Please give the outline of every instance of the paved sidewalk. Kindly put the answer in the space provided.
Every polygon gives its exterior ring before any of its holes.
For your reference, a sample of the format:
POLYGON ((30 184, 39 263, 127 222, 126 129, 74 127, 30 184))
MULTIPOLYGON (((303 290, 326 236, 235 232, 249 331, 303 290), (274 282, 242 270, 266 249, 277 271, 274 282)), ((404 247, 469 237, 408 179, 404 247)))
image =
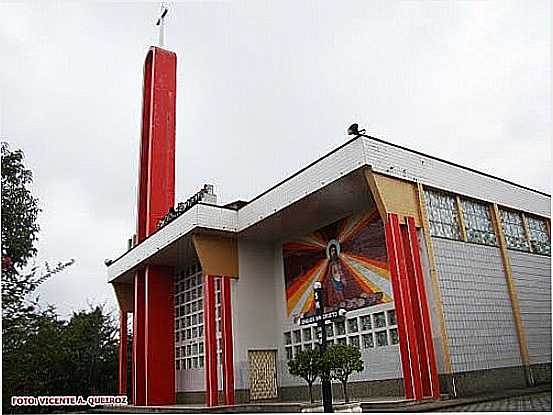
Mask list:
MULTIPOLYGON (((534 409, 534 411, 550 411, 551 405, 551 384, 521 389, 513 389, 495 392, 491 392, 475 396, 453 399, 431 400, 420 402, 407 401, 399 402, 365 402, 361 403, 362 412, 401 412, 466 411, 485 411, 485 409, 476 409, 485 407, 490 408, 496 406, 498 409, 491 409, 491 411, 519 411, 515 409, 499 409, 501 408, 517 408, 521 407, 526 408, 547 408, 545 409, 534 409)), ((522 409, 522 411, 532 411, 532 409, 522 409)))
POLYGON ((458 412, 542 412, 551 412, 552 408, 552 399, 551 392, 544 392, 536 394, 517 397, 471 404, 457 406, 441 410, 440 412, 447 412, 451 411, 458 412))

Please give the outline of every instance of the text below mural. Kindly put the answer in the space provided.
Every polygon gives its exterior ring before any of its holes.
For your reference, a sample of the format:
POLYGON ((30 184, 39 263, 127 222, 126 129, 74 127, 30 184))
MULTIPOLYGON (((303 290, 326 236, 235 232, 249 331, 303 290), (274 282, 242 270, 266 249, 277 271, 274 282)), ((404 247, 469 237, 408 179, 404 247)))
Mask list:
POLYGON ((349 311, 360 308, 392 301, 392 291, 387 257, 383 223, 377 210, 373 209, 341 219, 320 229, 307 236, 287 242, 283 246, 283 254, 288 316, 295 319, 313 314, 314 310, 313 284, 318 281, 322 284, 325 294, 325 312, 331 312, 341 308, 349 311))

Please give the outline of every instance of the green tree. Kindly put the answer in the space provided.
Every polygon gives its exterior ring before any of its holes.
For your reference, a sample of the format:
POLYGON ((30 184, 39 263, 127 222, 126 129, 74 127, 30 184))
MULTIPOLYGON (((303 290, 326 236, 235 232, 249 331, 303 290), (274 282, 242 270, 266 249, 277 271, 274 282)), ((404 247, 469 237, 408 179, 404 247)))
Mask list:
POLYGON ((292 359, 288 361, 289 374, 300 377, 307 382, 309 390, 310 402, 313 403, 312 385, 321 374, 322 362, 321 352, 317 349, 307 350, 301 351, 292 359))
POLYGON ((12 151, 7 142, 1 142, 1 195, 2 281, 2 307, 3 327, 10 329, 12 324, 25 324, 25 321, 17 321, 36 307, 37 301, 28 297, 46 280, 72 264, 73 260, 59 263, 52 268, 47 262, 44 270, 36 266, 28 267, 29 261, 37 255, 35 244, 38 239, 39 226, 37 220, 40 210, 37 198, 33 196, 30 189, 33 179, 32 172, 23 164, 24 154, 20 149, 12 151))
POLYGON ((350 375, 355 372, 360 372, 364 369, 364 365, 359 348, 349 345, 336 344, 329 347, 325 353, 324 358, 324 365, 329 368, 332 378, 340 381, 342 385, 345 403, 349 403, 349 398, 347 384, 350 375))

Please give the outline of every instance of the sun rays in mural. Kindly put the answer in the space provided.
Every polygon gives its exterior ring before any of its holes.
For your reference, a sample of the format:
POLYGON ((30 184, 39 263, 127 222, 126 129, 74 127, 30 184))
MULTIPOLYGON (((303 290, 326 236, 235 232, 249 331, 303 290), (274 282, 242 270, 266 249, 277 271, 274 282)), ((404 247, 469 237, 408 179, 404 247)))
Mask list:
POLYGON ((297 317, 311 313, 314 309, 313 284, 317 281, 321 282, 325 290, 327 309, 344 308, 349 310, 391 301, 392 291, 387 260, 383 225, 377 210, 373 209, 359 214, 350 216, 317 230, 311 235, 290 241, 283 245, 284 268, 286 283, 287 311, 288 315, 297 317))

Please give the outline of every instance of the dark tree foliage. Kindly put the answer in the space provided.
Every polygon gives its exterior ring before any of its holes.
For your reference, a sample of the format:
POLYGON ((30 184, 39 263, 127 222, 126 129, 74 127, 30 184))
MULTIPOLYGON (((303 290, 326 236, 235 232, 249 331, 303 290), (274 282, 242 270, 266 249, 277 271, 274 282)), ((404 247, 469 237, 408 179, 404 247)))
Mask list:
POLYGON ((359 348, 349 345, 336 344, 329 347, 325 353, 324 358, 325 362, 325 366, 329 367, 332 378, 333 378, 341 382, 345 401, 347 404, 349 401, 349 396, 347 386, 349 376, 355 372, 360 372, 364 369, 364 365, 359 348))
POLYGON ((30 297, 44 281, 72 264, 72 260, 51 267, 46 263, 44 268, 33 265, 37 250, 35 246, 39 230, 37 219, 40 210, 37 198, 31 194, 32 174, 24 165, 24 153, 20 150, 12 151, 7 143, 1 143, 2 193, 2 354, 2 387, 4 412, 42 412, 55 409, 51 407, 10 407, 10 397, 16 395, 22 396, 114 394, 116 385, 117 327, 111 316, 100 307, 93 307, 88 311, 78 311, 67 322, 58 317, 53 307, 41 308, 37 298, 30 297))
MULTIPOLYGON (((3 391, 4 399, 3 406, 5 412, 39 412, 55 409, 46 407, 11 407, 9 400, 10 396, 80 395, 85 397, 91 395, 112 395, 116 393, 117 355, 118 350, 117 327, 111 316, 103 311, 102 307, 98 306, 87 311, 80 311, 73 314, 69 321, 60 320, 52 308, 35 314, 25 332, 20 334, 19 348, 3 358, 3 391)), ((80 410, 84 408, 73 408, 80 410)))
POLYGON ((322 359, 320 351, 318 349, 308 350, 301 351, 292 359, 288 361, 289 374, 300 377, 307 382, 309 390, 310 402, 313 403, 312 386, 316 379, 321 375, 322 359))
POLYGON ((2 191, 1 195, 2 211, 1 215, 2 223, 2 302, 3 334, 6 334, 4 329, 10 330, 13 324, 26 324, 23 317, 28 313, 33 311, 36 307, 36 300, 32 301, 29 297, 44 281, 72 264, 73 260, 51 267, 46 262, 44 270, 34 266, 28 267, 29 261, 37 255, 35 244, 38 238, 39 226, 37 222, 37 218, 40 211, 37 198, 32 195, 30 188, 33 179, 31 171, 23 165, 24 153, 20 150, 11 151, 7 142, 1 142, 2 191))
POLYGON ((36 254, 35 244, 39 228, 36 222, 40 210, 37 198, 33 197, 29 188, 33 179, 31 171, 25 168, 23 161, 24 155, 21 150, 11 151, 7 142, 1 142, 2 194, 2 212, 1 216, 2 222, 2 247, 3 267, 9 268, 8 263, 21 267, 27 265, 28 260, 36 254))

